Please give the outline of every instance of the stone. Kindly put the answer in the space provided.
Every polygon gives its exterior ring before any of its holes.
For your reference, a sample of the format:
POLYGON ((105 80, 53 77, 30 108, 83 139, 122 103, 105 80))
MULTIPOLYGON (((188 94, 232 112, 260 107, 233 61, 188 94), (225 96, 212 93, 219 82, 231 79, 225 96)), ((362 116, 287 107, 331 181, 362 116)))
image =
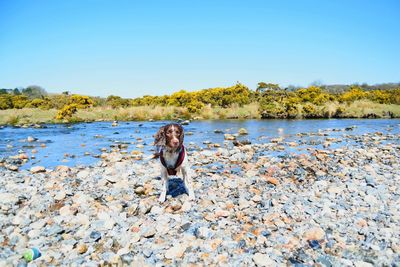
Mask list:
POLYGON ((220 217, 228 217, 230 214, 230 212, 226 210, 216 210, 215 213, 215 217, 219 218, 220 217))
POLYGON ((5 192, 3 193, 0 192, 0 205, 6 205, 10 204, 12 205, 18 201, 18 199, 14 194, 5 192))
POLYGON ((279 180, 273 177, 267 176, 265 177, 267 182, 271 184, 276 186, 279 185, 279 180))
POLYGON ((59 212, 61 216, 67 216, 65 217, 73 215, 74 212, 72 208, 71 210, 71 206, 67 205, 64 206, 59 209, 59 212))
POLYGON ((46 171, 45 167, 41 166, 34 166, 36 167, 32 167, 30 170, 31 173, 35 173, 46 172, 46 171))
POLYGON ((177 244, 167 250, 166 250, 165 254, 165 258, 167 259, 171 259, 182 258, 182 257, 184 254, 187 247, 184 244, 180 243, 178 244, 177 244))
POLYGON ((261 196, 257 195, 255 195, 251 200, 256 203, 260 203, 262 200, 261 196))
POLYGON ((224 139, 227 140, 236 140, 236 137, 234 135, 230 134, 224 134, 224 139))
POLYGON ((135 188, 134 191, 136 194, 141 195, 145 194, 145 188, 143 186, 139 186, 135 188))
POLYGON ((240 128, 238 131, 238 134, 241 135, 248 135, 248 131, 244 128, 240 128))
POLYGON ((88 248, 86 244, 80 244, 77 246, 77 250, 79 254, 83 254, 87 252, 88 248))
POLYGON ((54 197, 54 199, 58 201, 63 200, 66 196, 66 195, 65 191, 59 191, 54 197))
POLYGON ((99 241, 100 240, 102 236, 100 232, 96 231, 92 231, 90 234, 90 239, 94 241, 95 242, 99 241))
POLYGON ((28 136, 27 139, 28 142, 33 142, 37 140, 38 139, 31 136, 28 136))
POLYGON ((268 255, 261 253, 255 253, 252 258, 256 266, 275 266, 276 264, 277 263, 268 256, 268 255))
POLYGON ((148 226, 144 228, 142 232, 142 236, 146 238, 149 238, 154 237, 155 233, 156 235, 156 231, 154 227, 155 226, 148 226))
POLYGON ((19 167, 15 165, 12 165, 8 164, 4 166, 9 170, 14 171, 18 171, 19 169, 19 167))
POLYGON ((19 159, 24 160, 29 159, 29 156, 28 155, 23 153, 24 154, 19 154, 18 157, 19 159))
POLYGON ((316 227, 306 230, 303 236, 307 241, 314 240, 324 240, 325 236, 325 233, 323 229, 319 227, 316 227))
POLYGON ((354 264, 355 267, 373 267, 374 265, 370 263, 362 261, 355 261, 354 264))

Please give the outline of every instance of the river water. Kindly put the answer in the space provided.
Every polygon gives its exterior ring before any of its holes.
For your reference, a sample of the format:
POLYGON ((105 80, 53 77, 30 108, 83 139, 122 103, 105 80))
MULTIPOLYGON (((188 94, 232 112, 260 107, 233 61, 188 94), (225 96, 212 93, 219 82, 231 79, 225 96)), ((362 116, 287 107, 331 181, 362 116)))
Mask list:
MULTIPOLYGON (((155 122, 119 122, 118 127, 112 127, 112 122, 102 122, 71 124, 50 124, 38 129, 28 128, 4 127, 0 128, 0 158, 18 154, 25 153, 29 156, 34 155, 36 159, 31 159, 21 168, 29 168, 36 165, 44 166, 50 168, 60 165, 74 166, 79 165, 89 165, 97 162, 102 150, 111 151, 112 147, 121 144, 129 145, 125 150, 128 154, 133 150, 139 150, 144 152, 146 156, 152 153, 153 136, 161 126, 170 122, 164 121, 155 122), (33 142, 27 142, 28 135, 38 139, 33 142), (142 149, 140 144, 145 145, 142 149), (36 153, 31 152, 36 149, 36 153)), ((239 136, 239 140, 248 140, 254 143, 262 143, 269 142, 275 138, 283 137, 285 142, 295 142, 299 145, 295 147, 287 146, 285 150, 278 152, 270 152, 274 155, 278 155, 293 153, 306 153, 308 148, 322 148, 326 138, 337 138, 345 140, 332 145, 339 147, 346 147, 354 145, 346 136, 351 135, 360 135, 377 132, 388 133, 395 135, 400 134, 400 119, 325 119, 321 120, 227 120, 205 121, 194 121, 188 125, 184 126, 186 134, 191 131, 192 135, 185 134, 185 143, 189 148, 196 149, 206 148, 208 142, 224 145, 224 134, 213 132, 220 129, 224 133, 236 134, 240 128, 248 129, 249 135, 239 136), (298 133, 312 133, 307 135, 299 136, 298 133)), ((228 142, 228 147, 232 144, 228 142)))

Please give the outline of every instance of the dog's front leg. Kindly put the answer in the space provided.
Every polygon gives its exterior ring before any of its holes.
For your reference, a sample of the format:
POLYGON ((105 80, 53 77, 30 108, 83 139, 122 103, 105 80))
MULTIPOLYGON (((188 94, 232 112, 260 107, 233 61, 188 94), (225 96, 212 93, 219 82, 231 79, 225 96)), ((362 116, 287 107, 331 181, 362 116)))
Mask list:
POLYGON ((189 196, 190 201, 195 199, 194 190, 193 190, 191 177, 189 173, 189 171, 186 167, 182 167, 182 174, 185 187, 186 190, 189 196))
POLYGON ((163 182, 163 186, 162 191, 159 198, 159 200, 162 204, 165 201, 168 188, 168 174, 166 169, 162 167, 161 176, 163 182))

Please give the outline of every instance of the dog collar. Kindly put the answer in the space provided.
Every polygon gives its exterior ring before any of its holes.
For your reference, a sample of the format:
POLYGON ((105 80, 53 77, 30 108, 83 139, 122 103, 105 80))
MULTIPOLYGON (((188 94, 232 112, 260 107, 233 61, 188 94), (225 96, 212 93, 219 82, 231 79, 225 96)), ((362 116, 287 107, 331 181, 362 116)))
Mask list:
POLYGON ((182 163, 184 161, 185 155, 185 149, 183 145, 182 145, 181 149, 180 149, 178 158, 175 164, 174 168, 168 168, 163 155, 163 149, 161 149, 160 154, 160 160, 163 166, 167 169, 168 175, 176 175, 177 171, 176 170, 182 163))

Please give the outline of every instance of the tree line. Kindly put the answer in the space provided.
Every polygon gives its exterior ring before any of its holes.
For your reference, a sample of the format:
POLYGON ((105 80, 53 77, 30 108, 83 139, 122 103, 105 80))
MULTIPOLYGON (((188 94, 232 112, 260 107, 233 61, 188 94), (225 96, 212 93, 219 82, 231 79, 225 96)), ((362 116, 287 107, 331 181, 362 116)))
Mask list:
POLYGON ((168 106, 185 107, 191 113, 195 114, 201 111, 205 106, 226 108, 235 105, 241 106, 252 103, 258 103, 261 117, 266 118, 298 118, 300 113, 304 118, 323 117, 339 117, 344 108, 351 103, 360 100, 366 100, 375 103, 400 105, 400 83, 395 83, 376 85, 359 84, 349 85, 326 85, 316 84, 305 87, 292 87, 282 88, 277 84, 273 83, 259 82, 255 91, 240 83, 227 87, 210 88, 192 92, 181 90, 170 95, 156 96, 147 95, 132 99, 111 95, 106 98, 88 96, 75 94, 71 94, 67 91, 60 94, 49 94, 41 86, 30 86, 26 88, 0 89, 0 110, 29 108, 52 109, 58 109, 57 119, 62 119, 70 117, 80 109, 85 109, 93 107, 100 107, 123 108, 134 106, 168 106), (327 110, 327 103, 335 103, 342 104, 334 112, 327 110))

